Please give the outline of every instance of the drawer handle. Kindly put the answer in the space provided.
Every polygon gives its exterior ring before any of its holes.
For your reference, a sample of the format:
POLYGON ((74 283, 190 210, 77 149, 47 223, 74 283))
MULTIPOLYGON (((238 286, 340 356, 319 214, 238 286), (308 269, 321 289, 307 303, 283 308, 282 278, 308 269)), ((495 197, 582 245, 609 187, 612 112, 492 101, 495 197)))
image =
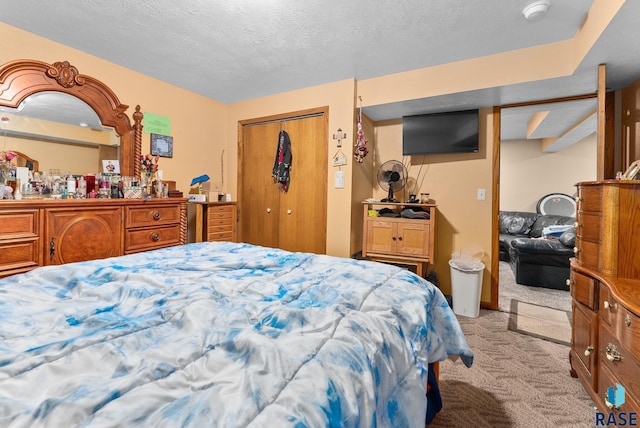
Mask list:
POLYGON ((267 213, 271 213, 272 209, 271 211, 271 208, 267 208, 266 211, 267 213))
POLYGON ((151 239, 155 242, 157 242, 160 238, 159 234, 158 233, 154 233, 151 235, 151 239))
POLYGON ((610 310, 615 310, 617 306, 617 303, 610 303, 609 301, 605 300, 603 303, 604 308, 610 310))
POLYGON ((569 279, 566 279, 565 284, 568 286, 566 287, 570 287, 572 286, 572 282, 571 279, 567 278, 569 279))
POLYGON ((53 261, 55 256, 55 237, 51 237, 49 245, 49 251, 50 261, 53 261))
POLYGON ((292 210, 290 209, 288 209, 287 212, 288 215, 291 215, 292 214, 292 210))
POLYGON ((578 247, 574 247, 573 250, 575 255, 578 255, 579 251, 579 248, 578 247))
POLYGON ((605 353, 608 360, 613 362, 617 362, 621 360, 622 358, 620 353, 615 345, 611 343, 609 343, 606 348, 606 352, 605 353))
POLYGON ((579 223, 578 222, 574 222, 574 228, 577 228, 575 229, 579 228, 579 223))
POLYGON ((589 346, 585 349, 584 354, 584 355, 588 357, 591 356, 594 350, 594 348, 593 346, 589 346))
POLYGON ((153 219, 155 220, 159 220, 161 218, 161 214, 157 211, 153 213, 153 219))
POLYGON ((631 316, 628 314, 626 314, 625 317, 625 325, 628 327, 630 327, 631 323, 631 316))

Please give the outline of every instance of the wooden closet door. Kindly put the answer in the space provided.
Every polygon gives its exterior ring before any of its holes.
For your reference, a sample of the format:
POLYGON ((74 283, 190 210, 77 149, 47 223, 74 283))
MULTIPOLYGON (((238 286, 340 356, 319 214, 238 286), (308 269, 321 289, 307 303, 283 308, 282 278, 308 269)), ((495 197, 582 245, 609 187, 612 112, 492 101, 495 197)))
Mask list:
POLYGON ((272 176, 272 170, 278 141, 277 140, 280 127, 280 123, 270 123, 266 124, 243 126, 242 186, 240 200, 241 241, 251 244, 270 247, 278 247, 279 237, 279 195, 277 187, 272 176))
POLYGON ((273 122, 243 125, 242 130, 239 204, 241 241, 257 245, 282 248, 291 251, 301 251, 322 254, 326 252, 327 148, 327 134, 326 113, 318 116, 277 120, 273 122), (290 186, 288 192, 281 192, 272 176, 272 172, 278 141, 278 136, 281 129, 286 130, 290 137, 292 148, 292 162, 290 186))
POLYGON ((326 239, 327 155, 325 133, 325 118, 320 116, 306 118, 287 121, 284 126, 291 139, 292 153, 292 167, 290 173, 290 183, 288 192, 280 192, 280 202, 279 247, 291 251, 309 252, 321 254, 326 253, 326 239))

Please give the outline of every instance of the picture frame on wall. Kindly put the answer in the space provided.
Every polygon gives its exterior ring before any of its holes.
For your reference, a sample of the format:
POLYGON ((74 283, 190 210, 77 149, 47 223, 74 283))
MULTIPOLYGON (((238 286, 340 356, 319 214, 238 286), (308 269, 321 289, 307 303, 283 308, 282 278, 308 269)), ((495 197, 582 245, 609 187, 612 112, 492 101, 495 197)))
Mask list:
POLYGON ((161 157, 173 158, 173 137, 164 135, 156 134, 150 134, 151 155, 157 155, 161 157))

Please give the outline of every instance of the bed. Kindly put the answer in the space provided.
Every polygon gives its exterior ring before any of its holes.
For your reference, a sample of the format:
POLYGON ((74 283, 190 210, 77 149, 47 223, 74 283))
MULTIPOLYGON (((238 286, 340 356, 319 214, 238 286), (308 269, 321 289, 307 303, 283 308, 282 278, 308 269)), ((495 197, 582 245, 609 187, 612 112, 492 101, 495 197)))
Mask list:
POLYGON ((441 291, 420 277, 398 267, 372 262, 279 250, 243 244, 206 242, 179 246, 114 258, 42 268, 0 280, 0 426, 95 427, 118 426, 188 427, 424 427, 427 404, 425 393, 429 363, 454 357, 470 367, 474 357, 441 291))

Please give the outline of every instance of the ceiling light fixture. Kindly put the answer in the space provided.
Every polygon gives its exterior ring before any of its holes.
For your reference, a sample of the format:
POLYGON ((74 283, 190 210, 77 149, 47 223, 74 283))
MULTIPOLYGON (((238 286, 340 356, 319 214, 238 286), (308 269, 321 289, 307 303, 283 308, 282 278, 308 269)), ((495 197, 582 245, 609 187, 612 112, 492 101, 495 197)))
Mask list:
POLYGON ((539 19, 546 13, 548 9, 550 4, 550 0, 540 0, 532 2, 523 8, 522 12, 525 18, 529 21, 533 21, 539 19))

